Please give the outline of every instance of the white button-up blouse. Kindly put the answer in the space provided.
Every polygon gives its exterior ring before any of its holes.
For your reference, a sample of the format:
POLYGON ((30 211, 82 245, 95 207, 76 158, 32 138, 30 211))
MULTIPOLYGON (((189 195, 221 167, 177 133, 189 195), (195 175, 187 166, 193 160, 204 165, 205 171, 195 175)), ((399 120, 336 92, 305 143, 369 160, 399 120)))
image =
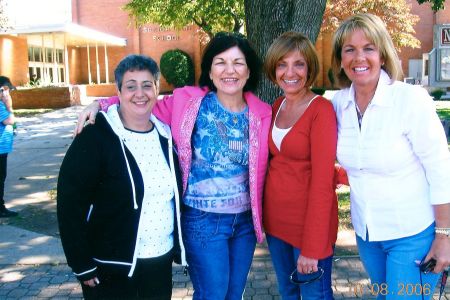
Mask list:
POLYGON ((450 203, 450 157, 446 137, 431 98, 423 88, 396 81, 392 83, 388 75, 382 70, 375 94, 364 115, 360 130, 356 110, 353 86, 338 92, 332 100, 336 112, 338 124, 338 134, 337 157, 340 164, 347 170, 350 184, 351 212, 352 221, 356 234, 365 240, 367 231, 370 241, 384 241, 413 235, 422 231, 434 222, 433 205, 450 203))

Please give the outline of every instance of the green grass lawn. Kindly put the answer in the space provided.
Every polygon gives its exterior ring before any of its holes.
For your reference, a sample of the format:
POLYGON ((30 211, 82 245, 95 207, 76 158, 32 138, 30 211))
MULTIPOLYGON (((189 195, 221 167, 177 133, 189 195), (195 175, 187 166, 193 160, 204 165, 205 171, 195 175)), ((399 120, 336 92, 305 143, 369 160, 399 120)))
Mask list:
POLYGON ((338 190, 338 207, 339 225, 339 229, 353 229, 351 222, 350 211, 350 193, 348 188, 342 188, 338 190))
POLYGON ((450 119, 450 108, 440 108, 442 109, 437 109, 437 113, 440 118, 443 119, 448 119, 446 120, 450 119))
MULTIPOLYGON (((450 120, 450 101, 435 101, 436 109, 436 111, 441 120, 450 120)), ((450 136, 448 139, 448 147, 450 151, 450 136)))
POLYGON ((437 113, 441 119, 450 119, 450 101, 437 101, 433 102, 435 103, 437 113))

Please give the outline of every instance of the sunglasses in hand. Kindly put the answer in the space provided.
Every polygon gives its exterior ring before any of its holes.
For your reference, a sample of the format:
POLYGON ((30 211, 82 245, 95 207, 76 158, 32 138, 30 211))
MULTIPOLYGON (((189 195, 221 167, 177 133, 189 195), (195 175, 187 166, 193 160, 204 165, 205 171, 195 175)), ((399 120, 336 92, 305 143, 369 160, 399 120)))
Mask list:
POLYGON ((324 272, 323 268, 319 267, 318 266, 318 271, 308 274, 301 274, 297 272, 297 269, 293 270, 289 278, 291 283, 298 285, 301 285, 311 283, 318 280, 323 276, 324 272))

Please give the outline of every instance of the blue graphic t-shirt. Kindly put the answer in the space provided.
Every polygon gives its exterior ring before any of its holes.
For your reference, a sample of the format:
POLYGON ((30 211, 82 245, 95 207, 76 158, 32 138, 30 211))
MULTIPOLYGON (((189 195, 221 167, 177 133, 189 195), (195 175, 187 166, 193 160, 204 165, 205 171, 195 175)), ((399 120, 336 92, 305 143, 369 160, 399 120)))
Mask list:
POLYGON ((218 100, 216 94, 211 92, 206 95, 202 101, 195 125, 192 137, 193 156, 191 169, 189 174, 187 188, 184 199, 184 204, 205 211, 220 213, 240 213, 250 209, 249 192, 249 174, 248 170, 249 152, 249 131, 248 106, 244 111, 237 113, 231 112, 225 109, 218 100))

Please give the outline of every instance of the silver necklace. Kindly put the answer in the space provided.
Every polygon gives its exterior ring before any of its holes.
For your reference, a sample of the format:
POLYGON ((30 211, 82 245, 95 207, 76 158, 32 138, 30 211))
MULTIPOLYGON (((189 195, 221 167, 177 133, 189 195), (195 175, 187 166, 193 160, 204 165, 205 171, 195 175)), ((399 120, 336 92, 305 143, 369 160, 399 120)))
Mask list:
POLYGON ((368 104, 364 112, 361 112, 361 111, 356 101, 355 102, 355 106, 357 114, 359 126, 361 130, 361 128, 362 120, 364 115, 372 101, 372 99, 371 99, 368 104))

